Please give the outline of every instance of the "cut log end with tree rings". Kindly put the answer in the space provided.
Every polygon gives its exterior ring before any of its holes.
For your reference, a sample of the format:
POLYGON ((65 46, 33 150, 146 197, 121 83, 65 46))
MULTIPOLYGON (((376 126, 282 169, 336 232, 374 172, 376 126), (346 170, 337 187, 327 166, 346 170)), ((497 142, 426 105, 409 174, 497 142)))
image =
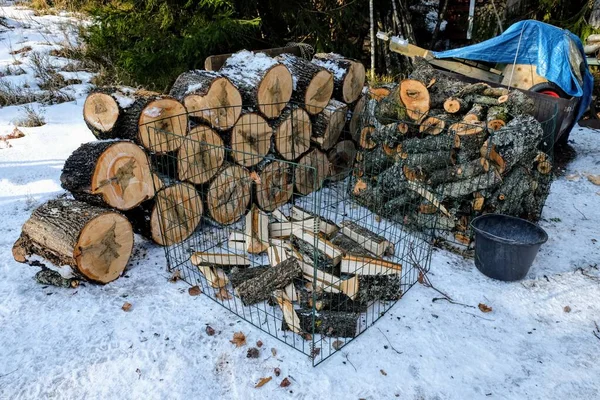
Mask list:
POLYGON ((312 141, 318 144, 322 149, 327 150, 336 144, 345 125, 346 120, 347 106, 343 103, 336 100, 331 100, 325 109, 317 116, 313 126, 312 137, 311 136, 312 141))
POLYGON ((270 119, 275 118, 280 115, 281 111, 285 108, 291 97, 293 89, 293 81, 291 73, 284 65, 279 64, 274 66, 265 74, 258 87, 257 94, 258 106, 262 114, 270 119))
POLYGON ((359 62, 352 61, 350 67, 344 80, 342 92, 343 94, 343 99, 345 103, 353 103, 360 95, 362 91, 365 81, 366 77, 366 72, 363 64, 359 62))
POLYGON ((108 93, 97 92, 91 94, 86 98, 83 109, 84 120, 91 128, 103 132, 108 132, 113 129, 119 117, 120 110, 117 101, 108 93))
POLYGON ((408 117, 413 120, 418 121, 425 115, 427 114, 430 108, 430 95, 424 84, 416 80, 406 79, 400 83, 400 97, 402 102, 406 108, 408 117))
POLYGON ((66 161, 61 176, 62 186, 73 194, 75 198, 97 205, 113 207, 122 210, 127 210, 137 206, 144 201, 154 196, 154 185, 153 176, 150 170, 146 153, 137 145, 128 141, 98 141, 85 144, 74 151, 66 161))
POLYGON ((465 101, 459 98, 449 98, 444 102, 443 107, 445 111, 451 114, 453 114, 466 111, 465 110, 465 108, 469 105, 465 101))
POLYGON ((216 222, 223 225, 227 225, 235 222, 245 215, 251 196, 251 180, 249 170, 238 165, 224 164, 221 170, 216 176, 209 186, 206 199, 208 211, 208 215, 216 222))
POLYGON ((256 202, 261 209, 267 211, 273 211, 290 200, 293 194, 293 178, 292 169, 290 165, 284 162, 275 160, 267 163, 263 166, 259 165, 257 168, 259 169, 258 176, 260 178, 256 184, 256 202))
POLYGON ((275 140, 275 148, 281 157, 290 161, 295 160, 310 149, 310 140, 312 133, 312 123, 307 112, 298 107, 293 107, 283 111, 281 115, 272 125, 274 130, 275 140))
POLYGON ((295 183, 296 189, 301 195, 306 195, 319 189, 330 173, 330 163, 325 153, 317 149, 314 149, 300 159, 299 164, 295 170, 295 183))
POLYGON ((231 134, 231 140, 232 158, 239 164, 243 166, 252 166, 259 163, 269 151, 271 144, 271 139, 273 131, 265 119, 255 113, 248 113, 242 115, 234 127, 231 134))
POLYGON ((141 111, 138 122, 140 143, 147 149, 156 153, 163 153, 176 150, 180 147, 181 141, 187 134, 188 122, 188 118, 185 106, 173 98, 163 97, 150 102, 141 111))
POLYGON ((313 115, 320 113, 327 105, 333 92, 334 83, 333 82, 333 77, 331 73, 325 70, 321 70, 313 77, 308 86, 304 98, 304 102, 306 109, 306 111, 313 115))
POLYGON ((424 119, 421 123, 419 128, 419 132, 422 133, 432 135, 438 135, 443 132, 446 125, 446 121, 437 117, 431 116, 424 119))
POLYGON ((177 155, 178 162, 177 165, 179 179, 188 181, 194 184, 202 184, 207 182, 218 172, 224 161, 225 153, 221 137, 209 127, 202 125, 192 128, 188 136, 184 139, 177 155))
POLYGON ((133 249, 133 230, 128 220, 119 213, 78 201, 63 199, 57 199, 48 202, 37 208, 23 226, 21 235, 13 247, 13 254, 18 262, 29 262, 30 255, 37 255, 58 267, 69 266, 76 273, 87 279, 101 283, 107 283, 118 278, 125 269, 133 249))
POLYGON ((371 126, 366 126, 361 129, 360 133, 360 137, 359 144, 361 148, 366 149, 371 149, 376 148, 377 144, 376 142, 372 140, 372 136, 375 131, 375 127, 371 126))
POLYGON ((339 54, 331 53, 320 53, 315 54, 312 61, 317 65, 326 69, 332 73, 334 78, 334 96, 335 98, 348 104, 355 102, 360 96, 365 83, 366 72, 363 64, 357 61, 345 58, 339 54))
POLYGON ((551 161, 544 161, 537 164, 537 171, 541 173, 542 174, 549 174, 552 170, 552 164, 549 162, 551 161))

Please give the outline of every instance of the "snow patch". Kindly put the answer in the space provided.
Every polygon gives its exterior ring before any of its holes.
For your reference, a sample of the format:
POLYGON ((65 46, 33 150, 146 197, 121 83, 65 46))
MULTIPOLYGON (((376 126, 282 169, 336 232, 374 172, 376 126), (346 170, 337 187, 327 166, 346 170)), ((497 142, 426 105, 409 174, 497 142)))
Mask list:
POLYGON ((262 53, 256 53, 247 50, 243 50, 236 53, 226 60, 220 71, 223 75, 227 77, 236 83, 252 87, 257 83, 256 79, 266 71, 279 63, 277 60, 262 53))
POLYGON ((159 107, 154 106, 156 107, 151 107, 144 110, 144 115, 145 115, 152 118, 159 118, 163 111, 163 109, 159 107))
MULTIPOLYGON (((333 74, 336 80, 341 80, 344 76, 346 70, 341 68, 335 63, 331 60, 317 59, 313 59, 312 62, 316 65, 326 69, 333 74)), ((330 54, 336 59, 343 59, 343 57, 334 53, 330 54)))
POLYGON ((117 102, 121 108, 125 109, 130 107, 134 104, 135 100, 135 98, 123 95, 121 93, 117 92, 113 93, 113 97, 117 102))

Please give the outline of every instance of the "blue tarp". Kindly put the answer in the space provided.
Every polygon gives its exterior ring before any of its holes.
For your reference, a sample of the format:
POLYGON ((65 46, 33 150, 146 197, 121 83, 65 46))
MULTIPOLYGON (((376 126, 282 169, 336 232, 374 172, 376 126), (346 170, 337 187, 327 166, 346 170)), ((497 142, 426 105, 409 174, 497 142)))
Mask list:
POLYGON ((533 64, 537 66, 537 73, 551 82, 555 83, 570 96, 581 97, 578 110, 578 120, 590 104, 593 87, 593 77, 589 71, 583 50, 583 46, 579 38, 567 30, 534 20, 525 20, 514 24, 499 36, 477 44, 457 49, 434 53, 435 58, 457 58, 505 64, 533 64), (569 60, 571 40, 579 51, 585 66, 582 85, 573 71, 569 60))

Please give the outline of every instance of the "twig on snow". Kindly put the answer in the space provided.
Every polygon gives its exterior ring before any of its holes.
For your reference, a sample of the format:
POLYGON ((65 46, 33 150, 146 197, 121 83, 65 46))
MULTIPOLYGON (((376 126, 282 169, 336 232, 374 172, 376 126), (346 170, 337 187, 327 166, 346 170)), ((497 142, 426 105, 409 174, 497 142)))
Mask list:
POLYGON ((403 353, 394 348, 387 336, 383 333, 379 327, 377 328, 380 332, 385 338, 389 344, 392 350, 399 354, 403 354, 403 353))
POLYGON ((343 354, 345 358, 348 362, 355 370, 356 373, 357 371, 357 370, 353 363, 349 360, 349 354, 350 353, 347 352, 343 353, 343 354))
POLYGON ((477 307, 470 305, 458 302, 446 297, 437 297, 432 299, 432 302, 443 300, 447 301, 452 304, 459 305, 470 308, 477 308, 477 307))

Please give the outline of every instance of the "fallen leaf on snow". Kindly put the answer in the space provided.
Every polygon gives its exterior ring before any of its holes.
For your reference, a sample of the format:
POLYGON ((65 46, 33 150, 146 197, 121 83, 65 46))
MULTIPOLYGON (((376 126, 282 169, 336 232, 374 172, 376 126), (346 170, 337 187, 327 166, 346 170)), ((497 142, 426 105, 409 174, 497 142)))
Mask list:
POLYGON ((207 335, 212 336, 215 334, 215 330, 210 326, 207 325, 206 327, 206 331, 207 335))
POLYGON ((588 180, 595 185, 600 186, 600 175, 594 175, 588 174, 587 177, 588 180))
POLYGON ((312 352, 311 350, 311 355, 313 359, 317 357, 320 353, 321 352, 321 348, 313 348, 312 352))
POLYGON ((127 312, 131 310, 132 306, 132 304, 128 302, 125 302, 122 306, 122 310, 127 312))
POLYGON ((479 308, 481 312, 486 313, 492 312, 492 307, 490 307, 483 303, 479 303, 478 308, 479 308))
POLYGON ((258 349, 253 347, 253 348, 248 349, 247 354, 247 358, 258 358, 259 356, 259 351, 258 349))
POLYGON ((424 276, 422 272, 419 272, 418 279, 418 283, 423 284, 424 280, 424 276))
POLYGON ((280 387, 287 387, 291 385, 291 381, 286 377, 287 378, 284 378, 280 384, 280 387))
POLYGON ((197 296, 201 294, 202 292, 200 288, 196 285, 197 286, 193 286, 188 289, 188 292, 190 296, 197 296))
POLYGON ((567 307, 566 305, 563 309, 563 311, 567 313, 571 312, 571 307, 567 305, 567 307))
POLYGON ((271 348, 271 352, 273 356, 276 356, 277 354, 277 350, 275 348, 271 348))
POLYGON ((565 178, 570 181, 575 181, 579 180, 580 176, 579 173, 575 173, 575 174, 566 175, 566 177, 565 178))
POLYGON ((227 300, 232 299, 232 297, 226 288, 221 288, 215 295, 216 298, 223 301, 223 300, 227 300))
POLYGON ((344 342, 339 340, 335 340, 332 344, 332 346, 335 350, 339 350, 344 344, 344 342))
POLYGON ((281 372, 280 368, 275 368, 274 371, 274 373, 276 377, 280 376, 281 372))
POLYGON ((383 369, 380 369, 380 373, 385 376, 387 376, 386 370, 385 372, 383 369))
POLYGON ((263 344, 262 341, 259 340, 256 342, 256 346, 259 348, 261 348, 263 344))
POLYGON ((170 282, 174 283, 181 279, 181 275, 180 270, 175 270, 169 279, 169 283, 170 282))
POLYGON ((235 332, 233 336, 233 338, 230 342, 236 345, 236 347, 240 347, 246 345, 246 339, 245 335, 241 332, 235 332))
POLYGON ((267 383, 272 380, 272 377, 268 376, 270 377, 262 378, 261 378, 257 384, 256 383, 255 388, 259 388, 263 386, 267 383))

